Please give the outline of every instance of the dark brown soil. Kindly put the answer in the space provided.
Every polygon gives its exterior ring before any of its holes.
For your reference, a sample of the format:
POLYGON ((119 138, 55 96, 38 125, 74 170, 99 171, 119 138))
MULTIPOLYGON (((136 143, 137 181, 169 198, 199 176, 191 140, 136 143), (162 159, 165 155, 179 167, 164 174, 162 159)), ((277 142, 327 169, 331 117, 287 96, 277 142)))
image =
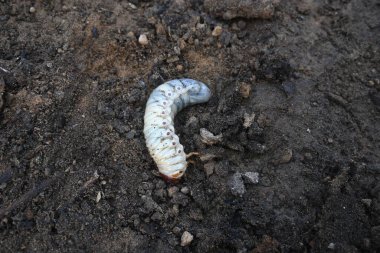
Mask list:
MULTIPOLYGON (((207 0, 207 6, 200 0, 117 1, 113 0, 17 1, 0 0, 0 252, 317 252, 378 252, 380 248, 380 0, 306 0, 272 1, 270 8, 251 12, 245 8, 231 10, 226 17, 224 8, 232 8, 229 0, 219 7, 207 0), (175 126, 186 152, 201 152, 201 157, 194 157, 182 181, 175 185, 168 185, 158 176, 156 167, 147 150, 142 132, 145 103, 151 91, 165 81, 182 77, 194 78, 209 84, 213 91, 213 97, 208 103, 188 108, 177 115, 175 126), (201 143, 200 128, 205 128, 214 134, 223 134, 223 141, 210 146, 201 143), (189 246, 181 246, 181 236, 186 230, 195 237, 189 246), (245 172, 258 172, 258 184, 246 180, 245 172), (146 47, 138 44, 138 36, 145 32, 150 42, 146 47), (211 35, 216 25, 222 26, 222 33, 218 38, 211 35), (254 113, 254 122, 243 122, 254 113)), ((253 1, 248 1, 258 9, 263 5, 253 1)))

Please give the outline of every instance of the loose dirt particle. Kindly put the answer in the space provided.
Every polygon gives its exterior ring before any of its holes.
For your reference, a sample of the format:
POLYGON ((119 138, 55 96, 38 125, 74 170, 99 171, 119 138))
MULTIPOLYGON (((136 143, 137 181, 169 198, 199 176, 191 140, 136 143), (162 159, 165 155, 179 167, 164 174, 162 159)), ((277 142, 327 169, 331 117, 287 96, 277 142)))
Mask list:
POLYGON ((212 36, 217 37, 221 35, 223 30, 221 26, 216 26, 212 32, 212 36))
POLYGON ((216 136, 212 133, 206 129, 205 128, 201 128, 200 130, 201 140, 203 143, 210 145, 213 145, 222 141, 223 134, 220 134, 216 136))
POLYGON ((194 236, 190 233, 187 231, 186 231, 182 234, 181 239, 181 246, 184 247, 189 245, 193 240, 194 236))
POLYGON ((145 46, 149 44, 149 42, 147 36, 145 34, 141 34, 139 37, 138 41, 140 44, 145 46))
POLYGON ((242 97, 244 98, 248 98, 250 96, 251 92, 251 85, 250 85, 246 83, 241 83, 239 90, 242 97))

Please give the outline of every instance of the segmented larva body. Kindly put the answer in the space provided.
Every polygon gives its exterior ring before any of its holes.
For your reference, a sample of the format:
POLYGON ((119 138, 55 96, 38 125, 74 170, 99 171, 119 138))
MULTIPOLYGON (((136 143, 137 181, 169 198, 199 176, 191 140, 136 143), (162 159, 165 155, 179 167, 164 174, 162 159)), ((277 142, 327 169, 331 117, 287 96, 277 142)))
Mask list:
POLYGON ((207 102, 211 95, 211 91, 204 83, 191 79, 177 79, 166 82, 155 89, 151 94, 147 102, 144 119, 144 133, 147 147, 152 157, 156 163, 160 173, 165 179, 173 181, 178 180, 184 173, 187 167, 186 155, 177 135, 175 134, 174 125, 174 118, 177 112, 190 105, 207 102))

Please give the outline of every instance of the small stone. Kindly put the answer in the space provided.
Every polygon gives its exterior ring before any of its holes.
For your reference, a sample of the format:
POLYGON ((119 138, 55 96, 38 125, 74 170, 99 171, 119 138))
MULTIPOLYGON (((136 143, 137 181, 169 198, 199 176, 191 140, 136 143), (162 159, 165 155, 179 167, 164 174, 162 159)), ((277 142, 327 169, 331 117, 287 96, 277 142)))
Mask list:
POLYGON ((265 128, 263 127, 269 126, 270 122, 269 118, 265 115, 264 114, 260 114, 258 117, 257 122, 261 128, 265 128))
POLYGON ((244 113, 244 121, 243 126, 244 128, 248 128, 253 124, 255 117, 256 116, 254 112, 250 114, 246 113, 244 113))
POLYGON ((286 81, 281 84, 282 89, 288 97, 290 97, 295 94, 296 90, 296 88, 294 82, 286 81))
POLYGON ((168 190, 168 195, 171 199, 173 196, 173 195, 179 191, 178 187, 175 186, 168 188, 167 192, 168 190))
POLYGON ((182 230, 178 227, 174 227, 172 230, 172 231, 175 235, 179 235, 181 231, 182 230))
POLYGON ((183 206, 187 206, 189 202, 189 198, 185 195, 183 193, 177 192, 175 193, 174 193, 172 198, 171 203, 176 204, 183 206))
POLYGON ((191 209, 189 213, 189 217, 193 220, 198 221, 200 221, 204 219, 202 212, 200 209, 196 208, 197 209, 191 209))
POLYGON ((35 13, 36 11, 35 7, 31 6, 33 7, 30 7, 29 12, 31 13, 35 13))
POLYGON ((174 204, 172 208, 172 213, 175 215, 173 216, 178 216, 179 214, 179 205, 178 204, 174 204))
POLYGON ((134 10, 137 9, 137 6, 132 3, 128 3, 128 4, 130 7, 130 8, 134 10))
POLYGON ((176 66, 176 68, 178 72, 182 72, 184 69, 183 65, 180 65, 180 64, 176 66))
POLYGON ((97 204, 100 200, 101 198, 101 194, 100 190, 97 194, 96 201, 97 204))
POLYGON ((59 48, 57 50, 58 53, 63 53, 65 51, 63 49, 59 48))
POLYGON ((201 141, 206 144, 211 145, 221 142, 222 140, 223 135, 221 134, 220 134, 216 136, 212 133, 207 130, 208 129, 202 128, 200 129, 201 141))
POLYGON ((328 245, 328 249, 334 250, 335 248, 335 243, 331 243, 328 245))
POLYGON ((166 60, 167 63, 173 63, 179 61, 179 57, 175 55, 174 56, 168 57, 166 60))
POLYGON ((250 96, 251 92, 251 85, 250 85, 246 83, 242 83, 240 86, 239 91, 242 97, 244 98, 248 98, 250 96))
POLYGON ((204 170, 207 176, 208 177, 214 173, 215 163, 214 161, 210 161, 204 165, 204 170))
POLYGON ((367 206, 368 207, 370 207, 372 203, 372 200, 370 199, 361 199, 361 202, 367 206))
POLYGON ((236 196, 242 196, 246 191, 242 177, 242 174, 238 172, 236 172, 230 179, 228 183, 228 184, 230 187, 232 194, 236 196))
POLYGON ((367 85, 370 87, 373 87, 375 84, 375 82, 371 80, 370 80, 367 85))
POLYGON ((191 191, 190 190, 189 188, 185 186, 186 187, 182 187, 181 190, 181 191, 183 194, 187 194, 191 191))
POLYGON ((53 64, 50 62, 49 62, 45 65, 49 68, 52 68, 53 64))
POLYGON ((193 241, 194 237, 192 234, 187 231, 186 231, 182 234, 181 239, 181 246, 183 247, 187 246, 193 241))
POLYGON ((176 45, 173 49, 175 53, 175 54, 180 55, 181 55, 181 51, 179 47, 177 46, 176 45))
POLYGON ((159 35, 166 35, 166 31, 164 26, 162 25, 164 24, 158 23, 157 23, 155 27, 156 29, 156 33, 159 35))
POLYGON ((134 33, 131 31, 127 33, 127 37, 131 39, 135 39, 136 38, 134 33))
POLYGON ((304 155, 305 159, 310 160, 312 160, 313 157, 311 153, 310 152, 306 152, 304 155))
POLYGON ((186 46, 186 43, 184 39, 179 39, 178 41, 178 45, 180 49, 180 50, 184 50, 186 46))
POLYGON ((288 163, 292 159, 293 153, 291 149, 287 148, 285 148, 282 152, 279 158, 273 160, 273 164, 277 165, 282 164, 288 163))
POLYGON ((167 194, 165 190, 163 189, 157 189, 154 193, 155 196, 162 200, 164 200, 167 194))
POLYGON ((243 178, 247 180, 249 183, 256 184, 259 182, 259 173, 255 172, 247 172, 243 174, 243 178))
POLYGON ((136 131, 134 130, 129 131, 126 135, 126 138, 129 139, 133 139, 135 137, 136 133, 136 131))
POLYGON ((159 212, 155 212, 151 217, 151 220, 156 221, 161 221, 163 219, 163 215, 159 212))
POLYGON ((221 35, 223 30, 221 26, 216 26, 212 32, 212 36, 217 37, 221 35))
POLYGON ((329 144, 333 143, 333 139, 332 138, 328 138, 327 142, 328 140, 328 143, 331 143, 329 144))
POLYGON ((147 36, 145 34, 141 34, 139 37, 138 41, 141 45, 145 46, 148 45, 149 42, 147 36))

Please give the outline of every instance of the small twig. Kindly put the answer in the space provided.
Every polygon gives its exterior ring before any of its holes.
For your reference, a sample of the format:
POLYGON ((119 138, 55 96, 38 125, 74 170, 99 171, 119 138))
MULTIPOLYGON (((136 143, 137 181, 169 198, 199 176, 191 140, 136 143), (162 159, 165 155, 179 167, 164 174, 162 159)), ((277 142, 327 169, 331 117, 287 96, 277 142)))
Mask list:
POLYGON ((78 197, 88 188, 97 180, 98 180, 99 176, 96 170, 94 174, 94 175, 80 187, 76 194, 74 194, 74 195, 70 200, 65 203, 61 205, 57 208, 57 211, 61 211, 63 209, 67 208, 70 204, 74 202, 74 200, 78 197))
POLYGON ((1 67, 0 66, 0 70, 1 70, 6 73, 9 73, 9 71, 1 67))
POLYGON ((58 180, 58 175, 57 177, 45 180, 39 185, 30 190, 23 195, 17 200, 12 203, 7 207, 2 209, 0 209, 0 219, 7 215, 14 210, 19 208, 26 204, 26 203, 30 201, 40 193, 46 190, 47 188, 58 180))

